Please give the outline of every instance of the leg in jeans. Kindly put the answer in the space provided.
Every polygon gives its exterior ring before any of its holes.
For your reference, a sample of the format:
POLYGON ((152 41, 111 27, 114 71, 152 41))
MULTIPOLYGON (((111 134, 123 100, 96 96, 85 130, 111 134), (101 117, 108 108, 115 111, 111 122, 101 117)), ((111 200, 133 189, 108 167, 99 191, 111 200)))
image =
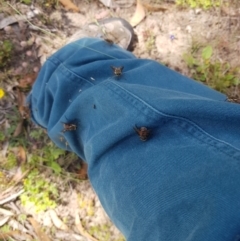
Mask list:
POLYGON ((33 120, 48 131, 50 138, 60 147, 74 152, 88 163, 88 172, 91 183, 109 217, 129 241, 204 241, 220 241, 237 240, 240 230, 240 105, 226 102, 226 96, 171 70, 152 60, 137 59, 133 54, 115 45, 111 45, 103 40, 95 38, 84 38, 67 45, 51 56, 43 66, 28 98, 31 108, 33 120), (119 77, 115 75, 112 67, 124 67, 119 77), (144 138, 140 138, 139 129, 146 130, 144 138))

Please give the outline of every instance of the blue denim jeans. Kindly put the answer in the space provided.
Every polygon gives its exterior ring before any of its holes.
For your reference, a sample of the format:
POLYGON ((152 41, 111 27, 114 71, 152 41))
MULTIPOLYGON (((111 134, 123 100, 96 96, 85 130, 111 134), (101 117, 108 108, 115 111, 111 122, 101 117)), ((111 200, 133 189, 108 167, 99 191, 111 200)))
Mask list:
POLYGON ((109 217, 129 241, 237 241, 240 236, 240 105, 227 102, 226 96, 178 73, 154 61, 136 58, 133 54, 100 39, 84 38, 65 46, 49 58, 43 66, 28 98, 31 108, 33 120, 39 125, 46 128, 51 139, 59 147, 74 152, 88 163, 88 172, 91 183, 109 217), (134 127, 146 127, 150 132, 148 140, 142 141, 134 129, 134 127), (111 66, 124 67, 121 75, 115 76, 111 66))

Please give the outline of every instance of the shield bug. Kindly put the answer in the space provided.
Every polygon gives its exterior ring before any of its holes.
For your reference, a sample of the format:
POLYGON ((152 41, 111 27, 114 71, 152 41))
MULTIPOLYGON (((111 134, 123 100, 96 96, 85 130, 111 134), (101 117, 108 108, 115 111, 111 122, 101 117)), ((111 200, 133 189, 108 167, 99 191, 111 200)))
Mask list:
POLYGON ((151 130, 145 127, 142 127, 138 128, 135 124, 135 128, 134 126, 133 128, 138 135, 140 139, 140 140, 144 141, 148 141, 147 140, 149 137, 151 130))
POLYGON ((124 66, 117 67, 111 66, 112 69, 115 76, 121 76, 122 74, 122 72, 124 68, 124 66))

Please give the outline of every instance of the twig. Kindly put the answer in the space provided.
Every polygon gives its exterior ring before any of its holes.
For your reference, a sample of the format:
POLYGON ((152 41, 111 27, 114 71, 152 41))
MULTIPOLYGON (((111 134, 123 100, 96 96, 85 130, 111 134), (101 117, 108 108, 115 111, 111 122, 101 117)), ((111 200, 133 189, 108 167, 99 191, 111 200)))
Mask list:
MULTIPOLYGON (((56 35, 51 33, 51 32, 37 26, 30 22, 26 16, 25 19, 30 25, 39 30, 43 32, 52 36, 54 36, 56 35)), ((8 5, 19 14, 22 16, 25 16, 23 14, 10 4, 11 3, 6 2, 7 4, 8 5)))
POLYGON ((6 203, 15 199, 23 193, 24 191, 22 188, 20 191, 2 200, 0 200, 0 205, 2 205, 6 203))

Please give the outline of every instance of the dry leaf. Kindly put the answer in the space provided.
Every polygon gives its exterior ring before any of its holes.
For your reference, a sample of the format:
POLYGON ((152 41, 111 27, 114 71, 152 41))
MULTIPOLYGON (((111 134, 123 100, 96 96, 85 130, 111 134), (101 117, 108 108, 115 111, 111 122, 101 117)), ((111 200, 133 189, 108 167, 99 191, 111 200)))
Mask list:
POLYGON ((14 132, 13 137, 16 137, 20 135, 23 129, 23 124, 24 120, 21 120, 18 124, 14 132))
POLYGON ((141 2, 141 0, 137 0, 137 4, 135 12, 133 16, 130 21, 130 24, 134 27, 140 23, 145 17, 146 16, 145 14, 145 10, 141 2))
POLYGON ((60 2, 65 8, 69 10, 73 10, 75 12, 79 12, 80 11, 78 7, 74 4, 73 4, 71 0, 59 0, 60 2))
POLYGON ((29 172, 31 170, 26 170, 23 174, 20 166, 17 170, 17 171, 11 181, 12 183, 12 181, 15 182, 15 185, 21 181, 29 172))
POLYGON ((142 2, 143 7, 147 10, 151 12, 164 11, 168 10, 168 8, 166 7, 164 7, 159 4, 150 4, 142 2))
MULTIPOLYGON (((5 196, 3 195, 5 194, 0 194, 0 200, 0 205, 2 205, 11 201, 15 199, 23 193, 24 193, 24 190, 23 189, 21 190, 17 193, 11 194, 10 196, 8 195, 9 196, 3 199, 1 199, 2 198, 1 195, 5 196)), ((5 192, 13 188, 11 186, 10 188, 5 191, 5 192)))
POLYGON ((240 9, 238 10, 234 8, 227 6, 223 6, 225 5, 221 6, 221 9, 222 13, 223 13, 229 16, 236 16, 240 13, 240 9))
POLYGON ((13 216, 14 214, 14 213, 6 209, 0 208, 0 213, 7 216, 13 216))
POLYGON ((22 15, 12 15, 14 16, 9 16, 5 18, 0 21, 0 29, 6 28, 5 27, 17 22, 24 21, 26 21, 26 16, 22 15))
POLYGON ((19 166, 23 165, 26 161, 26 153, 23 147, 21 146, 19 146, 18 149, 17 158, 17 162, 18 166, 19 166))
POLYGON ((34 72, 34 73, 29 74, 25 75, 22 79, 19 80, 19 85, 16 87, 20 88, 20 89, 22 92, 29 91, 31 88, 36 79, 38 74, 34 72))
MULTIPOLYGON (((5 216, 7 217, 0 218, 0 227, 1 227, 7 223, 10 218, 10 216, 5 216)), ((1 239, 1 235, 0 237, 1 239)))
POLYGON ((64 224, 60 218, 59 218, 54 210, 50 210, 49 213, 50 216, 54 225, 58 228, 62 230, 67 231, 69 229, 66 224, 64 224))
POLYGON ((17 102, 18 106, 23 106, 25 101, 25 97, 23 91, 22 93, 18 87, 17 87, 15 92, 16 94, 17 102))
POLYGON ((20 114, 23 119, 28 119, 30 115, 29 113, 30 113, 29 109, 25 104, 26 100, 26 96, 25 95, 18 86, 17 86, 15 90, 17 101, 18 109, 20 114))
POLYGON ((18 111, 19 109, 20 114, 23 119, 29 119, 30 115, 30 111, 28 106, 19 106, 18 111))
POLYGON ((40 241, 51 241, 51 240, 41 229, 41 227, 37 221, 33 218, 29 218, 27 219, 31 222, 31 226, 32 225, 34 230, 40 241))
POLYGON ((95 241, 99 241, 99 240, 93 237, 86 231, 85 231, 83 227, 80 219, 78 213, 76 213, 75 218, 75 224, 80 234, 90 240, 95 241))
POLYGON ((78 178, 79 178, 83 180, 88 179, 88 164, 85 162, 81 160, 81 168, 78 172, 78 178))
POLYGON ((16 235, 20 234, 20 232, 18 231, 12 231, 8 232, 3 232, 5 233, 1 232, 0 233, 0 240, 3 240, 13 236, 16 235))

